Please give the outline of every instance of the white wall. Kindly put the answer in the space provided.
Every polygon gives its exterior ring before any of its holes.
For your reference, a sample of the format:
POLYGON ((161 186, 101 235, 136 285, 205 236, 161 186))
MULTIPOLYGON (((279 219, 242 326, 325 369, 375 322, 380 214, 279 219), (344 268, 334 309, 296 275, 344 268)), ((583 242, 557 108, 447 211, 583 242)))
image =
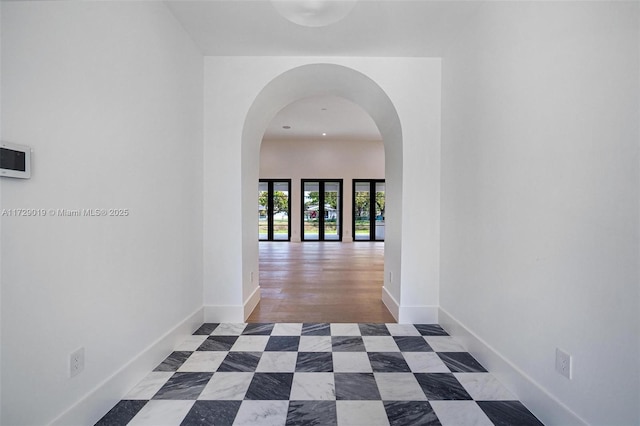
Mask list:
MULTIPOLYGON (((443 61, 442 248, 441 308, 583 420, 594 425, 630 425, 639 423, 639 279, 638 275, 639 209, 638 117, 639 107, 639 3, 531 2, 485 3, 468 27, 460 29, 456 45, 450 46, 443 61), (569 381, 554 371, 555 347, 563 349, 573 356, 573 379, 569 381)), ((564 423, 535 400, 519 394, 546 424, 564 423)))
MULTIPOLYGON (((440 160, 440 61, 436 59, 414 58, 345 58, 281 57, 206 57, 205 63, 204 190, 204 298, 206 319, 214 321, 242 321, 247 306, 254 302, 258 283, 250 280, 250 275, 257 276, 257 211, 254 218, 248 216, 246 227, 238 212, 238 208, 255 210, 255 190, 259 176, 259 145, 264 130, 272 117, 260 116, 261 123, 250 123, 252 138, 264 126, 255 144, 241 143, 246 137, 245 121, 257 101, 268 102, 261 91, 266 90, 274 100, 274 105, 264 109, 276 114, 275 104, 298 93, 307 97, 327 93, 345 97, 343 92, 349 92, 351 83, 366 84, 352 76, 362 75, 393 104, 402 124, 401 147, 385 150, 385 169, 388 184, 387 197, 398 197, 397 202, 401 207, 395 220, 391 221, 392 213, 388 211, 385 263, 385 289, 396 305, 395 313, 402 322, 424 322, 437 320, 439 266, 440 160), (342 68, 349 71, 334 71, 345 78, 337 81, 337 93, 331 92, 331 85, 326 78, 308 78, 310 66, 320 66, 330 71, 342 68), (304 67, 305 87, 284 84, 288 74, 304 67), (402 197, 403 192, 410 194, 423 192, 423 197, 402 197), (389 278, 388 272, 394 272, 393 283, 389 278), (424 231, 422 235, 415 232, 418 227, 424 231), (390 172, 400 175, 389 179, 390 172)), ((383 109, 369 110, 366 105, 359 104, 374 118, 384 138, 385 130, 380 125, 388 125, 383 109)), ((380 95, 357 92, 356 96, 374 98, 380 95)), ((390 207, 395 203, 388 198, 390 207)))
POLYGON ((343 242, 352 241, 352 179, 385 179, 384 167, 385 163, 384 148, 382 141, 338 140, 317 140, 313 141, 281 140, 264 140, 261 146, 260 157, 260 178, 277 179, 281 178, 292 179, 290 204, 291 212, 291 241, 301 241, 301 179, 343 179, 343 242))
MULTIPOLYGON (((203 57, 161 2, 2 2, 2 140, 30 145, 34 150, 31 180, 1 179, 2 208, 73 209, 122 208, 130 212, 124 217, 2 217, 2 425, 47 424, 79 401, 173 329, 187 321, 186 328, 193 326, 202 307, 201 254, 202 209, 201 204, 202 177, 201 172, 203 57), (85 371, 73 379, 68 378, 69 353, 84 346, 87 360, 85 371)), ((75 423, 92 424, 128 389, 124 381, 75 423)), ((131 372, 128 386, 135 384, 160 354, 155 354, 139 371, 131 372)))

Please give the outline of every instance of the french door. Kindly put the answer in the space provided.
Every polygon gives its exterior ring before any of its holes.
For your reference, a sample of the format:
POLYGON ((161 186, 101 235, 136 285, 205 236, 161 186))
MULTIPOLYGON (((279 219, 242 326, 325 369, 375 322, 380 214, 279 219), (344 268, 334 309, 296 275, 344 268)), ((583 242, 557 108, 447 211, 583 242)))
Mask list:
POLYGON ((385 233, 385 184, 384 180, 353 180, 353 231, 354 241, 384 241, 385 233))
POLYGON ((290 223, 290 192, 291 180, 283 179, 276 180, 270 179, 262 179, 259 181, 258 194, 259 228, 259 240, 264 241, 289 241, 291 236, 290 223))
POLYGON ((320 180, 302 179, 302 208, 301 233, 303 241, 342 241, 342 187, 343 183, 342 179, 326 179, 320 180))

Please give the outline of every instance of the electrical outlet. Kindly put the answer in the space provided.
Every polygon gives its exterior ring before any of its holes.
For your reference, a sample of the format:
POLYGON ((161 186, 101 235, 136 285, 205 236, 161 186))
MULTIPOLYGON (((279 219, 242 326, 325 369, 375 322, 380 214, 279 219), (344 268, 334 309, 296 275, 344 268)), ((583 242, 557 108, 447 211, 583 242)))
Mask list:
POLYGON ((69 376, 72 377, 76 376, 84 370, 85 362, 85 351, 83 347, 70 354, 69 362, 69 376))
POLYGON ((393 283, 393 272, 390 271, 389 274, 389 282, 392 283, 393 283))
POLYGON ((564 376, 568 379, 572 379, 571 357, 569 354, 558 348, 556 348, 556 356, 555 367, 557 372, 564 376))

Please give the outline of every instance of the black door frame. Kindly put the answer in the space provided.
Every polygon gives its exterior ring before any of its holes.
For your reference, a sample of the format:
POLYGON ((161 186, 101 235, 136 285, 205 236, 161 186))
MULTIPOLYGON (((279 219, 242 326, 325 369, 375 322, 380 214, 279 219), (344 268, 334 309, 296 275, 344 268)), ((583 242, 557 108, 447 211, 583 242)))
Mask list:
MULTIPOLYGON (((385 179, 352 179, 352 227, 353 241, 384 241, 384 238, 380 239, 376 238, 376 234, 375 230, 376 224, 375 216, 376 210, 376 183, 385 183, 385 179), (369 239, 356 239, 356 194, 356 183, 369 183, 369 239)), ((385 197, 386 195, 386 187, 385 189, 385 197)))
POLYGON ((266 240, 259 239, 259 241, 291 241, 291 193, 292 179, 259 179, 259 182, 263 183, 267 183, 267 236, 266 240), (274 187, 274 183, 287 183, 288 187, 287 207, 288 227, 287 231, 288 231, 287 239, 274 239, 274 218, 272 213, 274 205, 273 203, 274 187))
POLYGON ((342 241, 343 229, 343 207, 344 201, 343 194, 344 190, 343 185, 343 179, 301 179, 301 209, 300 213, 301 221, 301 241, 342 241), (305 184, 310 182, 318 183, 319 203, 318 209, 319 220, 318 239, 316 240, 305 239, 304 224, 305 226, 304 215, 304 200, 305 184), (340 201, 338 208, 338 238, 335 240, 325 240, 324 231, 325 219, 324 221, 325 189, 325 183, 337 183, 339 184, 339 190, 338 197, 340 201))

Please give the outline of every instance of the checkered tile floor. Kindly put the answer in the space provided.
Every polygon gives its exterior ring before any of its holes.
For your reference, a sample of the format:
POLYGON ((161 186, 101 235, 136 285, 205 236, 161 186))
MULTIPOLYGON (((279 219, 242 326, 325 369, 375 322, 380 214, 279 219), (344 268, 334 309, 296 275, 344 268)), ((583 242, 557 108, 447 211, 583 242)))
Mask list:
POLYGON ((438 325, 370 324, 269 323, 265 324, 204 324, 99 421, 98 425, 337 425, 341 426, 406 425, 537 425, 541 424, 519 401, 438 325))

